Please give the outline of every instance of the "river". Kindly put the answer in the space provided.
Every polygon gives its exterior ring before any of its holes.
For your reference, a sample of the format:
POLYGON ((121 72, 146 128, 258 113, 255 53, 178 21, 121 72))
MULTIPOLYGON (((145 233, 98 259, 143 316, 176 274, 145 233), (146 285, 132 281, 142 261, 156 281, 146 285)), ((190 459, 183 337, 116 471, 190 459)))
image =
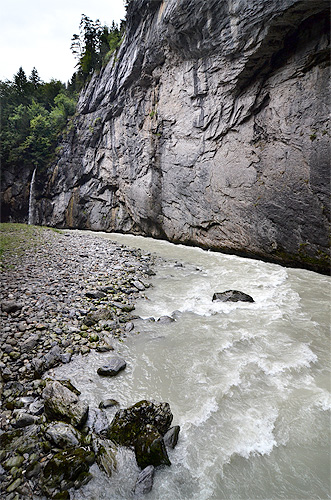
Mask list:
MULTIPOLYGON (((78 357, 69 364, 55 370, 56 377, 69 376, 93 407, 105 398, 116 398, 124 408, 144 398, 169 402, 174 416, 173 424, 181 427, 178 446, 169 454, 173 466, 156 470, 153 490, 145 498, 151 500, 325 499, 330 497, 330 339, 330 278, 307 270, 285 268, 277 265, 136 236, 98 233, 95 237, 105 237, 122 244, 152 252, 166 259, 156 268, 156 276, 151 279, 152 286, 137 303, 135 313, 143 318, 173 315, 176 321, 168 324, 140 321, 125 342, 116 344, 116 349, 127 362, 127 369, 112 379, 97 377, 96 370, 110 354, 94 353, 85 358, 78 357), (230 289, 240 290, 254 297, 254 303, 226 303, 212 302, 212 294, 230 289)), ((109 479, 94 466, 95 479, 75 494, 75 500, 130 500, 138 471, 132 451, 121 450, 118 471, 109 479)), ((107 410, 110 420, 115 410, 107 410)))

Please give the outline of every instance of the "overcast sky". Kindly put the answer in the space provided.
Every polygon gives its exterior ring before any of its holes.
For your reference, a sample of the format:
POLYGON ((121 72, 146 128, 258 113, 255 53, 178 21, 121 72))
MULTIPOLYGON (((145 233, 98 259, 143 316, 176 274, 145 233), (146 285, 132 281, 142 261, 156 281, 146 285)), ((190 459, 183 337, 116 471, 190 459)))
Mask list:
POLYGON ((42 80, 46 82, 53 78, 66 82, 70 79, 75 69, 76 62, 70 49, 72 35, 79 32, 79 24, 83 13, 93 20, 99 19, 102 25, 111 25, 113 20, 118 23, 125 17, 124 0, 0 0, 0 80, 10 79, 11 81, 21 65, 28 77, 33 67, 36 67, 42 80))

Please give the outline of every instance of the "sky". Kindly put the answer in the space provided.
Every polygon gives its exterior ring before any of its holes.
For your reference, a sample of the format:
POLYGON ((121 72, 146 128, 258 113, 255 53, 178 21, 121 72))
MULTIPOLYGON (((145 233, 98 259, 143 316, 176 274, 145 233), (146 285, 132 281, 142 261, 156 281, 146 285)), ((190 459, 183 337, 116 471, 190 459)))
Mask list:
POLYGON ((35 66, 42 81, 48 82, 53 78, 66 82, 70 80, 75 70, 76 61, 70 49, 72 35, 79 32, 79 24, 83 13, 93 20, 99 19, 102 25, 111 25, 113 20, 117 23, 125 17, 124 0, 0 0, 0 80, 11 80, 21 66, 28 77, 35 66))

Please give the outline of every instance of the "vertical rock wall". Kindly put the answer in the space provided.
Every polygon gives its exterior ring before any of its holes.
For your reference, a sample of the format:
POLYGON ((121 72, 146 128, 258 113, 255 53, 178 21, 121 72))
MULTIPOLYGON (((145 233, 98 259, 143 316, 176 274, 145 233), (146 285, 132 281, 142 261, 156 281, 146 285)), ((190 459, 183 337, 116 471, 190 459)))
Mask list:
POLYGON ((329 222, 329 154, 328 107, 329 51, 328 1, 322 0, 134 0, 129 10, 127 35, 116 57, 93 79, 81 95, 75 125, 62 145, 61 157, 50 173, 39 203, 39 219, 41 223, 64 227, 74 227, 137 233, 239 254, 264 258, 323 271, 327 269, 329 222))

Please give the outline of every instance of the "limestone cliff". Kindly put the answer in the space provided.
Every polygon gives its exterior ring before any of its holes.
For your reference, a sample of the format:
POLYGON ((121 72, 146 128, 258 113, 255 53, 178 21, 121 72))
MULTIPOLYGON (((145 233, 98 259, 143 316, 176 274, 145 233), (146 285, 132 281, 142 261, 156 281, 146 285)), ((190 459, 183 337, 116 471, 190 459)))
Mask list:
POLYGON ((329 135, 328 131, 329 35, 328 0, 133 0, 128 11, 126 37, 118 53, 100 73, 95 75, 80 97, 77 117, 44 192, 39 194, 39 223, 61 227, 74 227, 137 233, 228 252, 264 258, 325 271, 329 244, 329 135))

